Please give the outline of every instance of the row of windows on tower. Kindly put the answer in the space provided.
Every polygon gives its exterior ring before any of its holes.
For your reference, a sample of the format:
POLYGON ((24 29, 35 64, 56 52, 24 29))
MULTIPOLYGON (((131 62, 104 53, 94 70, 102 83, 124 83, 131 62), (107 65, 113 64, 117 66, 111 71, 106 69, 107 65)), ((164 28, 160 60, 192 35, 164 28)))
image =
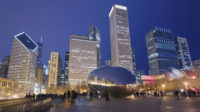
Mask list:
POLYGON ((171 44, 169 44, 157 43, 156 46, 156 48, 158 48, 170 50, 176 50, 175 46, 171 44))
POLYGON ((163 53, 159 53, 159 57, 164 57, 173 58, 177 58, 176 54, 163 53))
POLYGON ((174 41, 170 40, 162 39, 157 39, 157 42, 165 43, 174 44, 174 41))

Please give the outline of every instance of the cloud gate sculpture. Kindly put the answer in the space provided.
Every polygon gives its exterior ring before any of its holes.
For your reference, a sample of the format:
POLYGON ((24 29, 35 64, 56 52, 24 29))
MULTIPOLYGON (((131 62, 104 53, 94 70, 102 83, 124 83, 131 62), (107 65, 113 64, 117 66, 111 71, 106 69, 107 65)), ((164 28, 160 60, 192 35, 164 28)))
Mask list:
POLYGON ((136 78, 131 72, 124 68, 120 67, 115 67, 105 66, 96 69, 89 74, 88 81, 88 85, 91 91, 95 93, 99 93, 103 95, 106 91, 107 92, 112 96, 117 97, 122 97, 127 96, 132 94, 136 88, 136 78))

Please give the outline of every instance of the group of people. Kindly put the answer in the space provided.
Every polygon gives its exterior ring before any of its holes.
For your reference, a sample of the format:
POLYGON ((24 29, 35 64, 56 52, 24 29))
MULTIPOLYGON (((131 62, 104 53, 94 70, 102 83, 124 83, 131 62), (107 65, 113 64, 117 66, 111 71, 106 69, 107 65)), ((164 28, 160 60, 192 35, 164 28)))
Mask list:
MULTIPOLYGON (((133 95, 136 97, 134 98, 141 97, 145 97, 151 95, 155 96, 156 97, 162 96, 160 97, 162 97, 167 94, 170 94, 170 92, 158 91, 154 91, 153 94, 148 94, 148 92, 144 91, 136 91, 133 95)), ((179 98, 180 96, 185 97, 194 97, 199 95, 194 91, 190 90, 186 91, 174 90, 176 91, 170 91, 173 93, 177 100, 179 100, 179 98)))
MULTIPOLYGON (((67 92, 65 91, 63 96, 65 97, 63 98, 67 98, 72 99, 69 101, 74 102, 75 102, 76 98, 80 97, 81 96, 85 97, 88 96, 89 96, 89 99, 92 100, 93 98, 99 96, 93 93, 94 92, 84 93, 79 93, 74 90, 70 91, 69 89, 67 92)), ((109 101, 110 100, 109 93, 107 90, 104 94, 101 95, 105 98, 105 101, 109 101)))

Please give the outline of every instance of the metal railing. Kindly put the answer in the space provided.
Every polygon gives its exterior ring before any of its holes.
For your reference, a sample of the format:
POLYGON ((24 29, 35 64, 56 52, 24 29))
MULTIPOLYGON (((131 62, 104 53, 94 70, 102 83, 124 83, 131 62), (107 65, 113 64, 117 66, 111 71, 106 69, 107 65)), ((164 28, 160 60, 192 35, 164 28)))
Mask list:
POLYGON ((0 112, 36 112, 49 109, 51 106, 51 98, 42 98, 35 100, 33 99, 35 98, 19 98, 21 99, 16 99, 4 100, 0 100, 0 112))

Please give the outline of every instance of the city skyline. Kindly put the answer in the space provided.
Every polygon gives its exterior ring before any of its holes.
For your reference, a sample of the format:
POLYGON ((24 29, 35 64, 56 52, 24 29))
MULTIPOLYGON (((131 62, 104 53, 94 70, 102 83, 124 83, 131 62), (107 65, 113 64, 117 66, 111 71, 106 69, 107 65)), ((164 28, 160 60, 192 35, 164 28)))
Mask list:
POLYGON ((16 9, 16 8, 20 7, 20 3, 16 2, 17 5, 9 9, 9 2, 1 3, 2 17, 0 23, 0 28, 2 29, 0 32, 0 37, 3 39, 0 43, 0 61, 7 55, 11 55, 12 40, 15 35, 21 32, 25 32, 30 35, 31 38, 36 41, 39 41, 41 36, 43 37, 43 46, 42 63, 47 64, 50 57, 50 52, 54 51, 60 53, 63 61, 65 55, 65 51, 69 51, 69 35, 73 33, 83 35, 87 35, 87 31, 90 26, 94 24, 98 28, 101 33, 102 61, 101 61, 103 65, 105 60, 110 60, 110 49, 109 19, 108 14, 113 4, 118 4, 126 6, 128 9, 129 24, 130 30, 131 45, 135 48, 136 62, 137 69, 139 70, 143 69, 148 72, 147 50, 145 44, 145 36, 148 31, 154 26, 159 26, 159 27, 172 29, 175 36, 187 37, 191 55, 193 61, 200 58, 200 53, 196 52, 195 48, 199 46, 198 42, 200 41, 198 29, 200 29, 200 22, 198 21, 200 18, 197 14, 199 8, 198 6, 199 2, 195 1, 192 3, 186 1, 182 1, 182 4, 178 4, 179 2, 174 1, 154 2, 156 1, 150 2, 144 0, 140 2, 136 1, 135 2, 131 1, 116 2, 112 1, 96 2, 92 2, 90 0, 83 2, 74 2, 70 1, 66 2, 57 2, 60 8, 55 5, 51 3, 47 6, 42 2, 36 7, 32 7, 28 8, 28 6, 34 6, 39 2, 34 2, 31 4, 24 2, 27 6, 23 8, 16 9), (64 6, 68 3, 71 5, 77 5, 76 9, 66 10, 73 7, 64 6), (91 2, 92 7, 88 8, 84 8, 87 2, 91 2), (155 10, 158 8, 163 6, 167 5, 159 11, 155 10), (170 17, 166 18, 162 17, 164 13, 170 17), (33 13, 31 14, 26 12, 24 9, 28 9, 26 10, 33 13), (20 14, 29 16, 23 16, 23 18, 20 18, 20 14), (48 19, 43 16, 52 17, 52 19, 48 19), (105 4, 103 10, 100 6, 102 5, 105 4), (143 3, 145 2, 151 3, 148 5, 143 3), (144 9, 139 11, 140 13, 136 12, 144 7, 144 9), (75 18, 80 18, 82 16, 77 22, 75 18), (44 5, 44 9, 40 8, 44 5), (46 13, 48 12, 52 12, 52 14, 46 13), (151 17, 156 15, 159 17, 151 17), (59 19, 59 22, 54 21, 59 19), (171 8, 170 11, 166 9, 171 8), (63 13, 58 14, 60 11, 63 13), (4 11, 8 8, 8 11, 4 11), (148 15, 150 12, 152 15, 148 15), (6 50, 2 49, 6 47, 6 50), (57 43, 55 46, 54 42, 57 43), (17 13, 15 14, 15 9, 17 13), (33 16, 38 16, 37 18, 33 16), (33 19, 29 18, 33 17, 33 19), (12 20, 14 19, 18 21, 12 20), (149 9, 150 11, 146 10, 149 9), (75 12, 80 11, 77 13, 75 12), (5 15, 10 14, 12 15, 5 15))

